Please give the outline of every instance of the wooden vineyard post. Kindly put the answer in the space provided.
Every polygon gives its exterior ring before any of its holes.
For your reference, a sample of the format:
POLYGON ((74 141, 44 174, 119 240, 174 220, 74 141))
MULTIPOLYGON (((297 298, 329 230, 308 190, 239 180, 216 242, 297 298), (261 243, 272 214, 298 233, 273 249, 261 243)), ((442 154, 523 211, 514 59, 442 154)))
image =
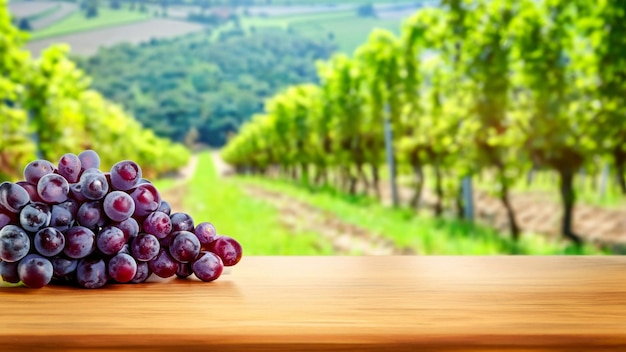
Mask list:
POLYGON ((605 164, 603 167, 601 175, 600 183, 599 188, 599 199, 600 199, 604 198, 606 193, 608 182, 610 170, 610 168, 609 164, 605 164))
POLYGON ((393 135, 389 113, 389 106, 388 103, 385 107, 385 115, 383 120, 384 126, 385 147, 386 151, 386 159, 390 172, 390 185, 391 189, 392 203, 393 207, 397 207, 399 204, 398 194, 396 182, 396 166, 394 157, 393 142, 393 135))
POLYGON ((473 191, 472 186, 472 180, 471 176, 465 176, 462 181, 462 186, 463 208, 463 212, 465 220, 473 221, 474 217, 473 191))

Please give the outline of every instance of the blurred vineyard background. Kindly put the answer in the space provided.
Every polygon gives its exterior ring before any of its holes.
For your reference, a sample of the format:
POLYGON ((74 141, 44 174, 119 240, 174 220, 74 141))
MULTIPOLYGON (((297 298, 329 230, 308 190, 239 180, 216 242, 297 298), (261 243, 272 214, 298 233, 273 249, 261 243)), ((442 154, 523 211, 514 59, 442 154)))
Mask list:
POLYGON ((54 162, 65 153, 94 148, 102 156, 104 169, 120 159, 134 159, 159 186, 174 209, 214 223, 219 232, 240 239, 246 254, 282 255, 491 254, 622 254, 626 248, 626 7, 621 0, 440 0, 142 0, 0 1, 0 122, 0 181, 19 179, 25 163, 40 156, 54 162))

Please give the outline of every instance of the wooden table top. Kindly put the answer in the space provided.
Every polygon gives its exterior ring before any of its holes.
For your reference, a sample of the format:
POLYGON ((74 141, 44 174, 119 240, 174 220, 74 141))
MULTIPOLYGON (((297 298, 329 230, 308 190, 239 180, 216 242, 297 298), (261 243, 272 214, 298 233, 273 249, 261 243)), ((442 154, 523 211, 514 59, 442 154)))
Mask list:
POLYGON ((335 349, 339 350, 454 351, 613 351, 626 350, 626 257, 565 257, 497 256, 493 257, 389 256, 385 257, 246 257, 228 274, 211 283, 176 279, 169 282, 134 285, 114 285, 95 290, 50 286, 37 290, 22 288, 0 288, 0 351, 25 350, 57 351, 112 350, 156 351, 259 350, 266 351, 335 349))

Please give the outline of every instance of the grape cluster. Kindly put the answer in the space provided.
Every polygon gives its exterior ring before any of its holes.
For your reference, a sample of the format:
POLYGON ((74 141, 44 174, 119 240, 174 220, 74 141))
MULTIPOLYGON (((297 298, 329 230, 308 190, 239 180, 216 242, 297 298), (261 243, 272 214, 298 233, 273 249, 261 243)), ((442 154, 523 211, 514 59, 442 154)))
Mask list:
POLYGON ((0 185, 0 275, 4 281, 12 283, 22 282, 27 287, 40 288, 50 283, 77 285, 86 288, 99 288, 110 282, 123 283, 142 283, 152 274, 164 278, 174 277, 187 278, 193 274, 202 281, 213 281, 220 276, 225 266, 234 266, 242 257, 242 247, 234 238, 217 234, 215 226, 206 221, 195 225, 192 216, 181 212, 173 213, 169 203, 162 198, 153 184, 142 177, 142 170, 135 162, 127 160, 116 163, 108 173, 99 169, 100 159, 97 153, 89 149, 77 154, 64 154, 56 165, 46 160, 34 160, 24 168, 24 180, 16 183, 4 182, 0 185))

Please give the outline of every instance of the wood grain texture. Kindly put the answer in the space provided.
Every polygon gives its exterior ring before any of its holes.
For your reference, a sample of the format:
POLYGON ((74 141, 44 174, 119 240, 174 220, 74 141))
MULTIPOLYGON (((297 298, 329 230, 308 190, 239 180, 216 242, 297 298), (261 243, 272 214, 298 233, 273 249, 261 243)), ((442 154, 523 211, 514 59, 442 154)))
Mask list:
POLYGON ((540 257, 506 256, 486 257, 390 256, 386 257, 246 257, 228 274, 212 283, 186 280, 136 285, 112 285, 105 289, 93 290, 49 286, 39 290, 16 288, 0 288, 0 350, 82 351, 86 350, 113 351, 210 351, 259 350, 263 351, 302 350, 491 351, 626 351, 626 257, 540 257))

